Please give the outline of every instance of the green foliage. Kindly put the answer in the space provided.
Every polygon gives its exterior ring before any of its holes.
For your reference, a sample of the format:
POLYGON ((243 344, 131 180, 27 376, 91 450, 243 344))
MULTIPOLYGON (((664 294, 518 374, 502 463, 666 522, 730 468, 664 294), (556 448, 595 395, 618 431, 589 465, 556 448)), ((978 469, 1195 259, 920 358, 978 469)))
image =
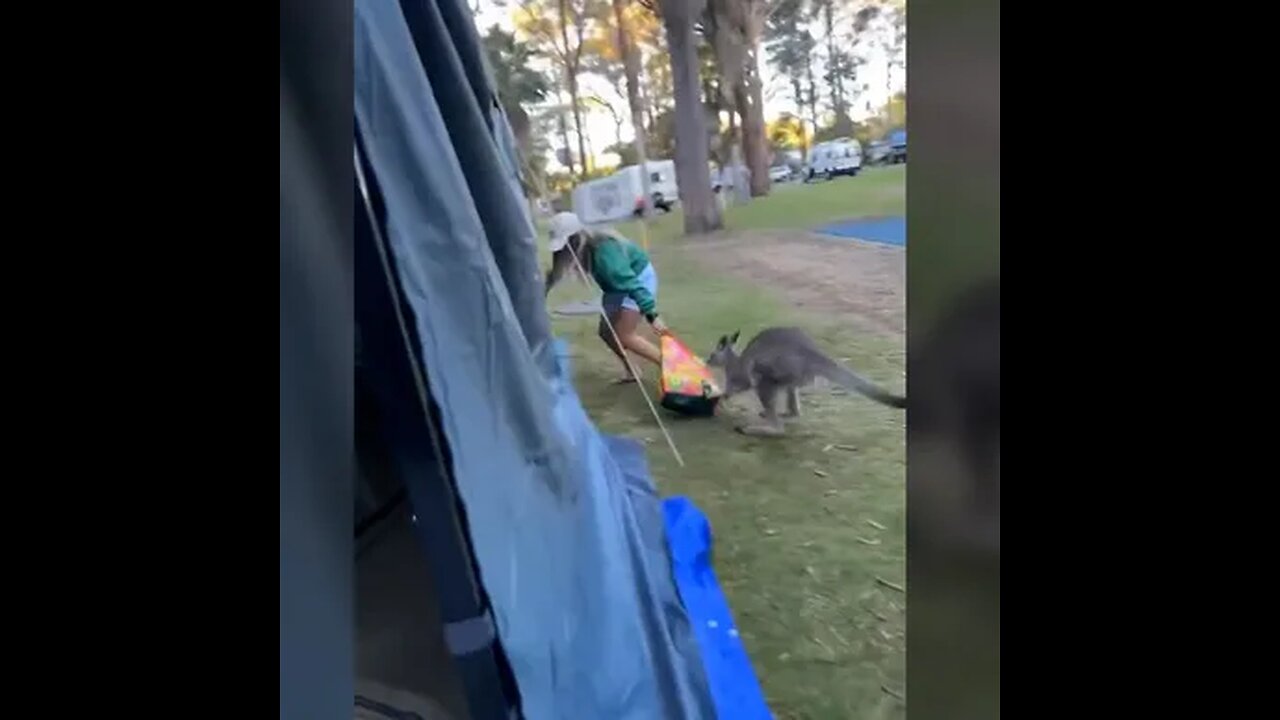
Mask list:
POLYGON ((620 159, 620 166, 624 166, 637 164, 638 160, 635 147, 633 143, 622 143, 612 145, 605 149, 605 152, 617 154, 620 159))
POLYGON ((767 124, 767 135, 771 146, 775 149, 782 149, 786 150, 797 149, 801 147, 804 130, 799 120, 794 116, 788 113, 784 113, 776 120, 767 124))
POLYGON ((551 80, 532 66, 531 61, 538 55, 529 44, 518 39, 511 33, 505 31, 495 24, 481 38, 494 79, 498 95, 505 107, 531 105, 545 100, 552 87, 551 80))

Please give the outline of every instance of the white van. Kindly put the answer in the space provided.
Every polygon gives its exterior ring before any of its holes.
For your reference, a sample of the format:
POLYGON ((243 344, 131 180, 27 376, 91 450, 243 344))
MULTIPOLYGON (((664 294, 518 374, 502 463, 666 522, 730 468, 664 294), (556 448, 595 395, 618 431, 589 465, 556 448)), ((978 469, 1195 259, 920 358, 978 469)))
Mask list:
POLYGON ((862 147, 856 139, 844 138, 816 144, 810 151, 808 168, 805 174, 808 181, 820 176, 830 179, 839 175, 857 175, 861 168, 862 160, 862 147))
MULTIPOLYGON (((572 191, 572 210, 588 225, 618 221, 640 213, 642 209, 643 187, 638 164, 620 168, 611 175, 580 184, 572 191)), ((667 212, 678 202, 678 186, 676 180, 674 160, 658 160, 646 163, 653 206, 667 212)))

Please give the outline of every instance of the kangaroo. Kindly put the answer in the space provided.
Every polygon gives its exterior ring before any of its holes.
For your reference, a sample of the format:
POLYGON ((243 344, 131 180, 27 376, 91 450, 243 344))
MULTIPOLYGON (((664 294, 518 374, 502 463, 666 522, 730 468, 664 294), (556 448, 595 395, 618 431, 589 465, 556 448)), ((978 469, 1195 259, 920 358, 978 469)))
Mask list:
POLYGON ((787 398, 787 412, 780 417, 799 417, 800 411, 798 388, 811 383, 818 377, 822 377, 889 407, 906 408, 906 398, 889 393, 828 357, 806 333, 799 328, 775 327, 762 330, 746 346, 740 356, 735 349, 740 332, 721 337, 715 349, 706 359, 707 366, 724 368, 725 374, 724 399, 754 388, 763 407, 761 415, 766 421, 766 425, 749 425, 738 428, 740 432, 750 435, 779 436, 784 433, 782 421, 777 414, 775 403, 778 392, 785 391, 787 398))

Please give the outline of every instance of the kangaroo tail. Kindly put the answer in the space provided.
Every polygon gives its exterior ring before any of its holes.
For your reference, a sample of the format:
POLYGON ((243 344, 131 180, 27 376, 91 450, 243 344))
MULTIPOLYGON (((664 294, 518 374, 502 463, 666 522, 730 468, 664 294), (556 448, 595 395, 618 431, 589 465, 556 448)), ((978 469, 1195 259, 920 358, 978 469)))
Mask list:
POLYGON ((872 382, 834 361, 830 362, 822 376, 848 389, 859 393, 872 400, 890 407, 899 408, 905 408, 907 403, 906 397, 893 394, 879 387, 872 382))

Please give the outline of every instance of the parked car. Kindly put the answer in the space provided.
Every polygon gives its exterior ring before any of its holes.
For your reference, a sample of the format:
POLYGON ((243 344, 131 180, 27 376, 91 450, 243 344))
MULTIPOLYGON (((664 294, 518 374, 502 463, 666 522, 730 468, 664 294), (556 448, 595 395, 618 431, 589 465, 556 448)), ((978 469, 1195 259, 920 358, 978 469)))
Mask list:
POLYGON ((862 160, 862 148, 856 139, 845 138, 816 144, 811 151, 806 179, 810 181, 820 176, 830 179, 840 175, 857 175, 861 168, 862 160))
POLYGON ((792 171, 790 167, 786 165, 777 165, 770 168, 769 173, 770 180, 773 182, 785 182, 790 179, 792 175, 792 171))
POLYGON ((869 165, 879 165, 888 163, 891 150, 890 144, 883 140, 876 140, 868 144, 864 160, 869 165))
POLYGON ((890 150, 888 158, 890 163, 896 164, 901 163, 906 163, 907 153, 907 131, 904 129, 898 129, 888 133, 884 140, 889 146, 890 150))

